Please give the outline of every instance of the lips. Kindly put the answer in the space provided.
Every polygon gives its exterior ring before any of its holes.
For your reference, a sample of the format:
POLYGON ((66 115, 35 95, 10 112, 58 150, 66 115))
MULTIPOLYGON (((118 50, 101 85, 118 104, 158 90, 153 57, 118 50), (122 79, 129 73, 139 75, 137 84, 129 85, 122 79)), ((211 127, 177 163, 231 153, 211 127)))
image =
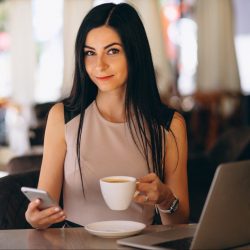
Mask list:
POLYGON ((112 75, 108 76, 105 76, 95 77, 99 80, 107 80, 111 78, 112 77, 114 76, 112 75))

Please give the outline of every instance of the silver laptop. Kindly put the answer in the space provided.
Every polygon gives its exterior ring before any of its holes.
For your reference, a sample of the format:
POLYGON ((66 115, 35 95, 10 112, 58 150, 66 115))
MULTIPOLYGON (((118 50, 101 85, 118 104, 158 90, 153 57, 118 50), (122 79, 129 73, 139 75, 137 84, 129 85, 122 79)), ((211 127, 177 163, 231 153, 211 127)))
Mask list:
POLYGON ((118 244, 145 249, 221 249, 237 247, 247 245, 250 250, 250 160, 224 164, 221 164, 217 169, 215 174, 198 224, 180 225, 172 226, 163 231, 130 237, 117 240, 118 244))

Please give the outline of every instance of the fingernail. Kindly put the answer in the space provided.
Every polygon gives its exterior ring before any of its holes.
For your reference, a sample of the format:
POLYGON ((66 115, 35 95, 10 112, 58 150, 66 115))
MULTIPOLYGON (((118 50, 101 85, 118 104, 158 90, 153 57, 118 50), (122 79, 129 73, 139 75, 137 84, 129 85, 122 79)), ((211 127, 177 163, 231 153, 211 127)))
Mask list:
POLYGON ((61 208, 57 207, 53 210, 57 212, 61 210, 59 209, 61 208))
POLYGON ((41 202, 39 201, 41 200, 37 199, 34 201, 38 204, 41 202))
POLYGON ((141 193, 139 191, 135 191, 134 196, 135 197, 141 193))

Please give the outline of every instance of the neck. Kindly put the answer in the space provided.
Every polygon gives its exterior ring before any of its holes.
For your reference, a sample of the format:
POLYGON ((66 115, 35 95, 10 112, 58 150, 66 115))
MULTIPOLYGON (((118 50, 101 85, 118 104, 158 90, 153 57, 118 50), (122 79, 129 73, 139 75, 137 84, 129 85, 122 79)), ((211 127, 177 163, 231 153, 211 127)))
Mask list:
POLYGON ((125 122, 126 118, 125 117, 125 95, 124 93, 111 95, 112 94, 104 94, 98 93, 97 97, 96 98, 96 104, 99 111, 102 116, 107 120, 112 122, 119 123, 125 122))

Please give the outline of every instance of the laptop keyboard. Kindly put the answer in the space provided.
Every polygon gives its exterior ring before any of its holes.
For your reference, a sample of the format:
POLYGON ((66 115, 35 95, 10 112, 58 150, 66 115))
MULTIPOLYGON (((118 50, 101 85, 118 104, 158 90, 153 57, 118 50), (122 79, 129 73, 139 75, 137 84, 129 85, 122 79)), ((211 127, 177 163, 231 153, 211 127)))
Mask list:
POLYGON ((165 242, 160 243, 153 246, 155 246, 160 247, 173 249, 180 250, 188 250, 190 248, 193 237, 186 237, 188 238, 184 238, 171 241, 165 242))

